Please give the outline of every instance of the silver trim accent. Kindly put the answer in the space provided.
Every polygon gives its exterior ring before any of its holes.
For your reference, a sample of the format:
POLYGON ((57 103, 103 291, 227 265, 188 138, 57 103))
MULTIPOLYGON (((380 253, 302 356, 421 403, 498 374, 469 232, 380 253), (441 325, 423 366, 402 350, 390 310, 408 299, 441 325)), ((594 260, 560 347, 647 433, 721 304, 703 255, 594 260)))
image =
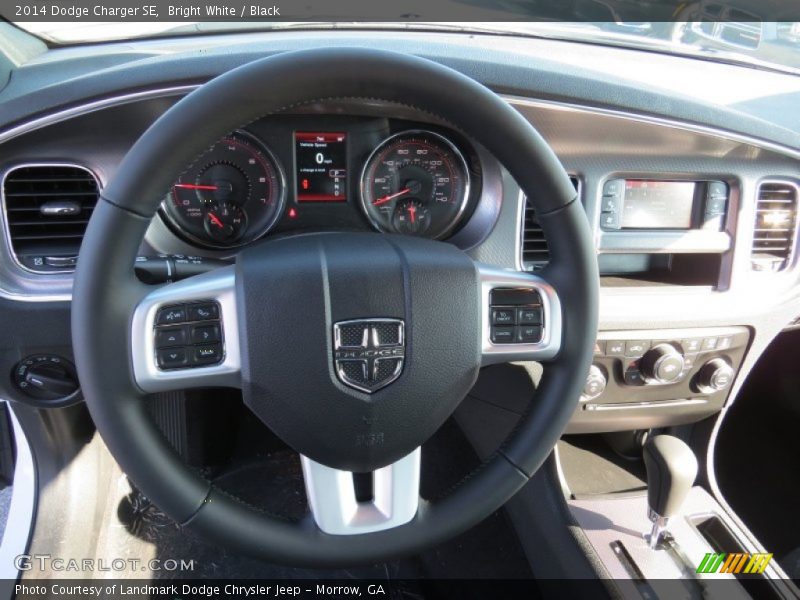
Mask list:
POLYGON ((102 182, 96 173, 86 166, 76 163, 56 161, 50 162, 42 162, 28 162, 16 164, 4 170, 0 182, 0 217, 2 217, 2 227, 7 249, 15 265, 20 269, 28 273, 51 276, 56 275, 63 275, 73 273, 75 269, 67 269, 55 271, 48 271, 32 269, 22 264, 13 248, 7 210, 5 188, 6 180, 11 173, 19 169, 34 167, 55 167, 74 168, 88 173, 96 182, 98 194, 98 203, 102 192, 102 182))
POLYGON ((486 264, 476 263, 479 272, 481 303, 481 333, 482 365, 513 361, 542 361, 554 358, 560 350, 562 331, 562 312, 558 296, 554 288, 542 278, 532 273, 506 270, 486 264), (493 288, 518 288, 531 289, 538 292, 542 301, 542 336, 540 342, 529 344, 495 344, 491 342, 490 303, 490 293, 493 288))
MULTIPOLYGON (((272 162, 278 179, 279 191, 278 207, 273 217, 257 236, 251 239, 230 244, 215 244, 196 237, 185 231, 175 216, 172 215, 167 207, 168 202, 171 197, 172 188, 160 204, 156 214, 172 228, 179 232, 179 236, 183 236, 190 243, 209 249, 225 251, 236 249, 255 242, 269 233, 282 217, 287 205, 287 181, 283 166, 266 143, 255 135, 243 129, 236 129, 211 145, 206 151, 227 137, 239 136, 245 138, 260 151, 264 153, 267 159, 272 162)), ((239 207, 244 211, 244 205, 239 207)))
POLYGON ((697 253, 716 253, 721 254, 730 250, 733 244, 730 234, 724 231, 720 232, 706 231, 699 229, 678 232, 674 231, 654 230, 648 232, 638 231, 605 231, 601 229, 596 229, 598 236, 598 252, 604 254, 622 253, 627 254, 632 252, 654 254, 697 253))
POLYGON ((405 361, 405 326, 403 320, 391 318, 365 318, 338 322, 334 324, 334 365, 337 375, 342 383, 357 390, 370 394, 379 390, 397 380, 402 373, 405 361), (364 368, 368 370, 370 361, 372 361, 373 374, 367 373, 367 379, 371 383, 381 360, 399 360, 394 372, 391 376, 370 386, 353 381, 347 376, 341 363, 352 362, 359 362, 364 364, 364 368), (403 352, 400 354, 393 353, 386 357, 340 358, 336 355, 341 351, 380 350, 381 348, 392 349, 403 352), (362 344, 358 346, 347 346, 341 342, 342 327, 364 325, 362 344), (377 330, 372 326, 387 323, 398 325, 398 342, 390 344, 381 344, 377 330))
POLYGON ((14 557, 26 552, 32 529, 37 496, 37 473, 34 464, 30 446, 23 430, 14 413, 13 403, 3 400, 7 403, 15 441, 16 459, 12 489, 12 496, 0 547, 0 579, 15 581, 20 573, 15 567, 14 557))
POLYGON ((426 129, 409 129, 391 135, 379 143, 371 152, 363 165, 359 182, 360 202, 365 215, 373 227, 378 231, 386 232, 373 218, 369 210, 367 200, 367 192, 365 183, 367 170, 378 152, 398 137, 409 135, 428 135, 436 138, 447 146, 454 154, 459 162, 462 169, 465 182, 464 192, 457 215, 442 233, 432 239, 443 239, 459 224, 469 202, 471 190, 471 180, 468 165, 462 153, 454 143, 441 134, 426 129))
POLYGON ((352 473, 325 466, 301 455, 301 462, 309 505, 315 521, 320 530, 331 535, 356 535, 389 529, 400 526, 412 520, 417 513, 419 500, 421 449, 417 448, 413 452, 397 461, 373 472, 373 500, 369 502, 356 502, 352 473))
POLYGON ((240 387, 241 362, 235 289, 235 267, 232 265, 157 288, 140 301, 134 310, 131 326, 131 353, 134 377, 139 387, 148 393, 196 387, 217 386, 240 387), (224 332, 224 357, 221 363, 207 366, 181 369, 162 370, 157 367, 154 330, 156 316, 159 308, 169 305, 204 300, 213 300, 219 303, 222 328, 224 332))

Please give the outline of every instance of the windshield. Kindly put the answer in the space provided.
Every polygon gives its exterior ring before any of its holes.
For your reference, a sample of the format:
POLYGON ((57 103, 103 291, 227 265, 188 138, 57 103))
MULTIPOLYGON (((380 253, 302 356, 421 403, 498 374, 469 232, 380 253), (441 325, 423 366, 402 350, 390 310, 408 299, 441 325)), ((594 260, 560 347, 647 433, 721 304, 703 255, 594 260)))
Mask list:
MULTIPOLYGON (((597 0, 586 0, 585 4, 571 4, 579 7, 582 22, 436 22, 414 21, 381 22, 239 21, 213 22, 205 21, 151 22, 16 22, 18 26, 56 45, 151 37, 223 32, 299 29, 402 29, 436 31, 463 31, 486 34, 544 37, 640 48, 656 51, 779 69, 800 74, 800 22, 715 21, 719 14, 708 15, 702 12, 687 13, 683 16, 692 19, 681 21, 624 21, 606 4, 597 0)), ((704 4, 703 11, 710 11, 712 5, 704 4)), ((739 17, 753 16, 740 10, 739 17)))

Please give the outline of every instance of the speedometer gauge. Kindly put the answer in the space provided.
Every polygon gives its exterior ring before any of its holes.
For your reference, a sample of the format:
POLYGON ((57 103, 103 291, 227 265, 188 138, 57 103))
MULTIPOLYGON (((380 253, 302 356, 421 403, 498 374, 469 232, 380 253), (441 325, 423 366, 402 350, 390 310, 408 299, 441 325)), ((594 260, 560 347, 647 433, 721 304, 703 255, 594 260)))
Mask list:
POLYGON ((204 246, 220 248, 237 246, 254 240, 265 234, 277 221, 283 210, 285 199, 285 184, 281 170, 270 152, 248 134, 237 132, 219 141, 206 151, 174 184, 162 207, 162 213, 177 232, 191 241, 204 246))
POLYGON ((398 133, 384 141, 370 156, 364 168, 361 184, 361 200, 368 219, 378 230, 434 238, 442 238, 456 227, 467 205, 469 194, 469 173, 465 159, 454 144, 439 134, 428 131, 415 130, 398 133))

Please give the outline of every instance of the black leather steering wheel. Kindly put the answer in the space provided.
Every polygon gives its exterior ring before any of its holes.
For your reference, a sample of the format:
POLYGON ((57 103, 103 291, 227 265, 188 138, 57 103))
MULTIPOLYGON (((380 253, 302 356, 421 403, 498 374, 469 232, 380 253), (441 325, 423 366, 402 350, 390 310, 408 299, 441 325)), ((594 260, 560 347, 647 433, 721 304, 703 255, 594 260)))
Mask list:
POLYGON ((233 550, 280 562, 323 567, 374 561, 414 552, 460 533, 498 509, 527 482, 552 449, 575 409, 591 359, 597 324, 598 274, 589 226, 572 184, 551 149, 525 119, 487 88, 449 68, 419 58, 365 49, 326 49, 286 53, 247 64, 210 81, 178 102, 153 124, 129 151, 94 211, 80 252, 72 305, 73 344, 79 376, 89 410, 110 451, 134 483, 174 520, 233 550), (177 175, 217 139, 259 118, 308 103, 337 98, 365 98, 404 104, 435 114, 480 143, 502 163, 533 202, 550 247, 552 259, 540 276, 481 265, 450 244, 408 237, 376 234, 310 234, 259 243, 244 249, 233 266, 157 288, 139 283, 131 269, 145 231, 177 175), (186 466, 147 416, 143 399, 148 392, 224 384, 241 388, 245 404, 284 441, 301 454, 310 508, 308 517, 296 523, 255 509, 222 491, 186 466), (482 365, 513 360, 545 361, 544 376, 528 413, 494 456, 440 501, 419 499, 419 448, 453 412, 473 384, 482 365), (161 370, 156 363, 153 336, 158 313, 166 306, 197 307, 198 302, 217 304, 224 337, 224 360, 197 368, 161 370), (541 340, 515 345, 493 344, 489 337, 489 305, 521 301, 543 311, 541 340), (348 384, 346 359, 376 370, 365 379, 390 383, 372 388, 348 384), (371 472, 374 484, 373 501, 355 503, 351 472, 371 472))

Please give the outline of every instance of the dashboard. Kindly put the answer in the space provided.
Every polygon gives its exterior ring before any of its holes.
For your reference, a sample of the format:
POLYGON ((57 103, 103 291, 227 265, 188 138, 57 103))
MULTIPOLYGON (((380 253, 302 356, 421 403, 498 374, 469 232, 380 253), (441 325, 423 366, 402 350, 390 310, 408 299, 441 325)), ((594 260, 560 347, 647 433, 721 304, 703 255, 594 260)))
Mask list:
MULTIPOLYGON (((8 373, 30 356, 57 355, 69 359, 69 307, 74 259, 94 200, 116 173, 122 157, 141 134, 180 98, 217 73, 260 55, 313 44, 367 43, 390 49, 417 47, 420 54, 455 67, 493 87, 542 134, 572 178, 592 229, 601 273, 600 328, 593 367, 569 432, 617 431, 694 422, 724 410, 769 342, 800 315, 800 273, 796 254, 800 173, 800 126, 770 104, 770 95, 733 106, 741 91, 718 84, 750 76, 754 88, 782 90, 775 102, 800 91, 794 77, 619 49, 598 48, 588 55, 580 45, 540 40, 516 43, 464 36, 402 33, 389 42, 374 33, 346 39, 298 34, 235 37, 210 37, 202 52, 185 40, 144 42, 104 53, 115 66, 101 73, 90 48, 59 51, 37 61, 5 91, 7 112, 0 133, 4 243, 0 282, 0 302, 12 317, 0 357, 8 373), (73 84, 58 71, 65 63, 82 76, 82 86, 73 84), (29 199, 39 214, 31 225, 29 199), (43 90, 60 89, 59 101, 43 90)), ((321 101, 260 119, 216 140, 167 189, 141 247, 141 270, 150 283, 170 281, 234 260, 240 249, 264 239, 313 231, 369 231, 421 236, 453 243, 479 261, 511 270, 537 271, 547 268, 549 247, 530 204, 494 156, 445 122, 412 108, 373 100, 345 98, 321 101)), ((11 378, 0 385, 5 397, 28 400, 11 378)))

